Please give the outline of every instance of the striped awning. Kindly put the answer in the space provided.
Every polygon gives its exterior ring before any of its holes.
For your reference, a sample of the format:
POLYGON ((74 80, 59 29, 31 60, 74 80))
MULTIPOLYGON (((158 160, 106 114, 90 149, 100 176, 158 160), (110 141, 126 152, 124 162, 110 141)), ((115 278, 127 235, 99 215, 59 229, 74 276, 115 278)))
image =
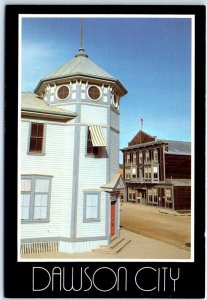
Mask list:
POLYGON ((89 128, 91 134, 91 138, 93 146, 96 147, 107 147, 107 145, 105 137, 102 129, 101 126, 95 125, 90 125, 89 128))

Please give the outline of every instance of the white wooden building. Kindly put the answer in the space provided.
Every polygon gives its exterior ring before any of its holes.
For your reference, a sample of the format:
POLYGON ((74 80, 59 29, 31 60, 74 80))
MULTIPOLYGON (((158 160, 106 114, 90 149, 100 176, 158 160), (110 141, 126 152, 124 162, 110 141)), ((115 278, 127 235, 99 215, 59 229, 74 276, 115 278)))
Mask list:
POLYGON ((21 163, 20 167, 21 173, 21 203, 20 207, 21 217, 20 235, 21 241, 21 253, 40 251, 80 252, 88 251, 110 242, 112 236, 119 234, 119 192, 124 186, 119 174, 119 108, 120 98, 128 92, 118 80, 91 61, 84 50, 80 49, 74 58, 70 61, 40 80, 33 93, 22 93, 21 110, 21 163))

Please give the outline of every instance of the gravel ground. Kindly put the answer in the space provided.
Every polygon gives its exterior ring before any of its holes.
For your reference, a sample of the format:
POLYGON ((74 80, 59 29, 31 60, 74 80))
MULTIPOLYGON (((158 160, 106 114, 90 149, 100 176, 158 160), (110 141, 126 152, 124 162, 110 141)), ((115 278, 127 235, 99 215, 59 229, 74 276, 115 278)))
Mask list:
POLYGON ((122 203, 121 208, 121 224, 122 228, 147 237, 161 241, 180 248, 190 251, 190 248, 185 245, 191 243, 191 216, 177 213, 171 210, 166 210, 153 207, 140 205, 129 203, 122 203))

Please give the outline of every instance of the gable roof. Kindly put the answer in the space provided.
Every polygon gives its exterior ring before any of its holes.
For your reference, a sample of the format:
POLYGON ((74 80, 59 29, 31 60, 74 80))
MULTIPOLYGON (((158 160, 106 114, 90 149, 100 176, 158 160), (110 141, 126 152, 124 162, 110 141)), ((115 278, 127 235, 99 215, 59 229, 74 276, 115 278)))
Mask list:
POLYGON ((21 107, 22 115, 25 116, 40 116, 40 114, 43 118, 43 115, 48 117, 49 118, 53 118, 55 117, 66 121, 72 119, 76 117, 76 113, 54 106, 48 104, 36 94, 29 92, 24 92, 22 93, 21 102, 21 107))
POLYGON ((187 155, 191 155, 191 142, 181 141, 177 141, 161 139, 157 139, 156 137, 151 136, 143 131, 139 131, 129 144, 129 146, 122 149, 121 148, 122 151, 142 148, 150 146, 155 146, 155 147, 163 144, 168 146, 168 149, 164 152, 167 154, 187 155))
POLYGON ((165 152, 168 154, 173 154, 186 155, 190 155, 191 153, 191 144, 190 142, 178 141, 166 140, 162 140, 162 142, 166 143, 168 146, 168 150, 165 152))
POLYGON ((135 135, 135 136, 128 144, 128 146, 137 145, 137 144, 141 144, 149 142, 156 141, 156 137, 152 136, 145 132, 141 130, 135 135))
POLYGON ((106 184, 100 187, 105 190, 103 191, 109 192, 121 190, 125 188, 125 185, 123 180, 120 174, 118 173, 114 173, 116 174, 113 174, 110 181, 106 184))

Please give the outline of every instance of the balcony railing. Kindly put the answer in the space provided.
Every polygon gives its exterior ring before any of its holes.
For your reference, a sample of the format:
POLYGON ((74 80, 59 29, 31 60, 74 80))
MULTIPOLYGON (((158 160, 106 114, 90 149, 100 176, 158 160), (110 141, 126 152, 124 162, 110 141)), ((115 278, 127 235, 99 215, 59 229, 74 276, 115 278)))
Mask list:
POLYGON ((148 179, 150 178, 138 177, 131 177, 129 178, 125 178, 125 182, 130 183, 158 183, 162 181, 159 181, 159 178, 152 178, 148 179))
POLYGON ((158 164, 159 163, 158 160, 145 160, 141 162, 140 161, 138 165, 136 161, 134 162, 125 162, 125 167, 133 166, 144 165, 142 164, 146 165, 150 165, 153 166, 158 164))

